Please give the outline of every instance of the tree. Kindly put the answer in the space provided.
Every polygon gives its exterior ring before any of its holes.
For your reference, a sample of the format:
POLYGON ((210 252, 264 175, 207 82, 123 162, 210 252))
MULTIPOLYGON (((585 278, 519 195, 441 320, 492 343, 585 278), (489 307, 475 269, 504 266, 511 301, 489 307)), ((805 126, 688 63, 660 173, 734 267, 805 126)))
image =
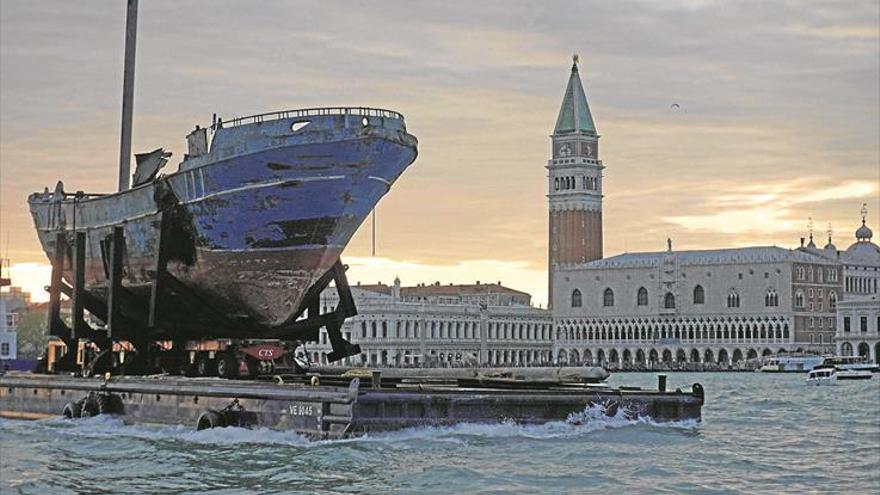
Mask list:
POLYGON ((48 311, 44 308, 30 309, 24 312, 20 318, 17 330, 18 335, 17 352, 19 358, 24 359, 35 359, 43 355, 47 347, 48 341, 47 329, 48 311))

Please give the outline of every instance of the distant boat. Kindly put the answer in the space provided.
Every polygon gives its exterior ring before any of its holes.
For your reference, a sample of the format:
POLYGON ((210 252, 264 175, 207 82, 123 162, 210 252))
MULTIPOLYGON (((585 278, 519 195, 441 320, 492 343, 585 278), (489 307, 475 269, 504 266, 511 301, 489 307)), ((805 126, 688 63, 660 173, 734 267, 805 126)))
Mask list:
POLYGON ((832 367, 821 367, 809 371, 807 379, 807 384, 820 385, 831 385, 836 383, 838 378, 837 374, 837 370, 832 367))
POLYGON ((835 368, 836 374, 838 380, 869 380, 873 378, 873 373, 869 371, 863 370, 849 369, 845 369, 835 368))
POLYGON ((832 366, 840 370, 848 370, 865 372, 872 373, 880 371, 880 365, 874 363, 870 363, 866 357, 862 356, 826 356, 821 363, 822 366, 832 366))
POLYGON ((762 372, 800 372, 809 371, 823 363, 824 356, 811 355, 789 355, 787 356, 778 356, 767 358, 764 360, 758 370, 762 372))

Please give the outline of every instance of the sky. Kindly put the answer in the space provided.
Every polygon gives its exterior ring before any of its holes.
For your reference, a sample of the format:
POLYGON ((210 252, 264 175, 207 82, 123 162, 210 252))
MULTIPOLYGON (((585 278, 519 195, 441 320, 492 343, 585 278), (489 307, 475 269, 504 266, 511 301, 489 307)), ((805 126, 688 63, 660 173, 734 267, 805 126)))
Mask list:
MULTIPOLYGON (((580 72, 601 139, 600 153, 605 165, 604 255, 665 249, 667 236, 679 250, 757 245, 797 246, 811 217, 817 237, 824 240, 830 224, 837 247, 848 247, 860 222, 859 209, 867 202, 869 224, 880 234, 880 2, 869 1, 714 1, 710 0, 533 2, 495 1, 248 2, 151 0, 141 2, 139 12, 133 152, 164 148, 172 151, 171 170, 183 155, 185 135, 197 124, 208 125, 214 112, 225 118, 276 110, 320 106, 372 106, 400 111, 419 140, 419 157, 377 207, 377 254, 371 258, 368 219, 343 253, 351 281, 390 283, 396 275, 407 285, 422 282, 499 282, 532 293, 536 304, 547 304, 547 169, 552 131, 569 74, 572 52, 580 55, 580 72)), ((63 180, 68 191, 112 192, 117 181, 125 1, 0 1, 0 256, 11 259, 13 280, 44 300, 49 271, 25 204, 27 195, 63 180)))

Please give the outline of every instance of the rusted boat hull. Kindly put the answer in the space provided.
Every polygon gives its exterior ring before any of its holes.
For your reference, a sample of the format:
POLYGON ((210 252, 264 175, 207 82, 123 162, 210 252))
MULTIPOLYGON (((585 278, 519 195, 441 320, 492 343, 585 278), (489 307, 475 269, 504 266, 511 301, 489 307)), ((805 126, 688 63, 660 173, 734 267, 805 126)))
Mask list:
MULTIPOLYGON (((217 130, 210 153, 182 163, 179 171, 119 194, 78 196, 55 193, 32 194, 28 202, 43 248, 52 259, 59 231, 68 235, 72 244, 74 232, 86 232, 85 289, 95 296, 106 300, 109 240, 115 226, 124 228, 123 286, 148 306, 151 284, 155 278, 161 223, 168 222, 168 272, 190 289, 213 312, 234 324, 235 329, 270 328, 288 324, 300 313, 303 297, 312 285, 332 267, 358 227, 417 154, 415 138, 406 133, 401 118, 364 119, 335 115, 309 117, 307 130, 293 131, 290 127, 303 119, 285 118, 217 130)), ((194 313, 192 307, 171 299, 163 308, 163 318, 171 321, 204 320, 207 315, 194 313)), ((65 264, 64 278, 73 285, 73 255, 71 251, 65 264)))
POLYGON ((292 430, 314 438, 341 438, 373 432, 423 426, 445 426, 461 423, 497 423, 502 421, 529 424, 571 420, 591 406, 600 405, 608 415, 624 415, 629 418, 649 418, 657 422, 699 420, 704 399, 702 389, 697 384, 691 392, 663 392, 633 389, 620 389, 560 384, 534 389, 512 389, 499 386, 399 383, 394 386, 353 378, 344 385, 310 385, 306 383, 275 384, 216 380, 121 378, 106 383, 102 380, 25 374, 0 376, 0 417, 34 419, 61 415, 66 405, 101 394, 116 396, 113 413, 132 423, 179 424, 196 427, 234 425, 292 430), (206 425, 206 418, 216 422, 206 425))

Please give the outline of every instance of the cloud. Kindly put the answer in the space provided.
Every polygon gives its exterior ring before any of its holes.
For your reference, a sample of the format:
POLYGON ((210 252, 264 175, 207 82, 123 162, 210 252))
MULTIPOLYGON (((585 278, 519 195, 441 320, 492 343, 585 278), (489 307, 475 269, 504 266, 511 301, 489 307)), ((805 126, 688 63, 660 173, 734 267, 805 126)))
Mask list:
MULTIPOLYGON (((134 150, 141 151, 163 146, 182 157, 185 132, 217 113, 225 117, 279 109, 323 105, 375 105, 402 111, 420 142, 420 157, 378 206, 379 251, 405 278, 471 280, 471 260, 496 260, 479 265, 503 271, 508 262, 536 294, 544 286, 547 245, 546 166, 551 131, 568 75, 571 52, 578 52, 591 108, 602 136, 600 151, 605 164, 605 253, 662 248, 667 236, 691 248, 794 242, 809 217, 849 228, 862 202, 877 206, 880 154, 880 47, 877 34, 880 6, 875 0, 814 3, 775 1, 737 3, 704 0, 610 2, 575 0, 545 6, 527 2, 325 2, 305 8, 294 2, 248 3, 220 0, 189 2, 157 0, 141 5, 135 109, 134 150), (670 112, 672 101, 681 104, 681 112, 670 112)), ((24 201, 27 194, 63 179, 68 189, 107 191, 116 184, 124 4, 78 3, 2 2, 0 24, 0 237, 11 236, 9 255, 16 261, 45 262, 24 201)), ((369 255, 368 222, 346 249, 345 258, 369 255)))
POLYGON ((806 223, 804 213, 814 211, 809 217, 823 215, 825 210, 820 203, 845 199, 854 209, 859 203, 858 198, 876 198, 878 193, 878 183, 870 181, 847 181, 834 185, 829 185, 827 179, 818 177, 774 184, 743 186, 710 198, 706 208, 710 213, 699 215, 682 215, 665 217, 664 220, 693 231, 716 232, 724 234, 761 233, 802 229, 806 223))
POLYGON ((880 28, 875 24, 873 25, 843 25, 821 26, 791 25, 785 29, 789 32, 809 36, 833 40, 846 39, 863 40, 875 44, 880 36, 880 28))
POLYGON ((25 291, 30 293, 32 302, 44 302, 49 300, 49 294, 44 288, 50 284, 51 274, 51 265, 44 263, 29 262, 12 264, 9 268, 9 275, 13 286, 21 287, 25 291))

